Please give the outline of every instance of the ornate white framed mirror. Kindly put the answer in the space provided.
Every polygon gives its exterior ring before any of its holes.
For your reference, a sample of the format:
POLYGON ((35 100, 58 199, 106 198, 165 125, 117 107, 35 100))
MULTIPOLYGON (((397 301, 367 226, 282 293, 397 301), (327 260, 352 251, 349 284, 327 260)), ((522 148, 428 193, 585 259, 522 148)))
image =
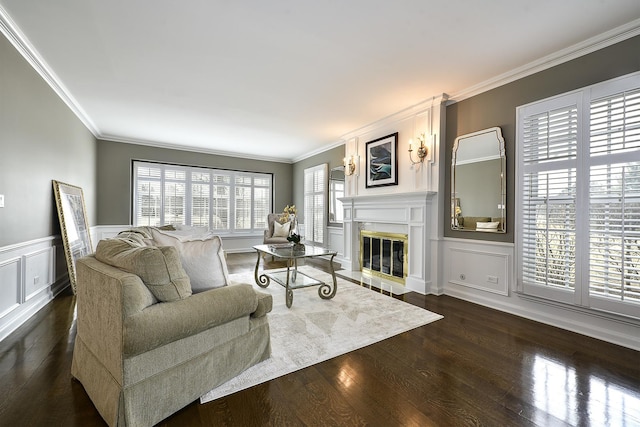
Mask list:
POLYGON ((455 139, 452 151, 451 180, 451 226, 452 230, 498 233, 506 233, 506 165, 505 144, 500 127, 493 127, 472 133, 459 136, 455 139))

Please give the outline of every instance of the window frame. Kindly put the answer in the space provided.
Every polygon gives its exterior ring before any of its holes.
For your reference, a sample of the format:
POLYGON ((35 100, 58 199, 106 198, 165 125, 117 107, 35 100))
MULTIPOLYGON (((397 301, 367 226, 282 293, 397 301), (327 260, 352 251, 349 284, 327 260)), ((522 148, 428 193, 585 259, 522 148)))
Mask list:
POLYGON ((134 226, 138 226, 138 213, 139 209, 138 184, 139 180, 148 180, 158 182, 160 188, 159 225, 173 224, 165 219, 165 182, 184 182, 185 189, 183 211, 184 225, 193 226, 193 186, 203 182, 193 180, 193 173, 209 175, 208 184, 209 188, 208 203, 208 229, 222 236, 261 236, 266 228, 267 214, 273 210, 274 204, 274 174, 269 172, 256 172, 216 168, 136 159, 131 160, 131 222, 134 226), (237 228, 235 194, 238 187, 249 188, 250 196, 250 204, 248 208, 250 215, 250 226, 246 228, 237 228), (217 193, 213 187, 228 187, 227 228, 214 228, 215 206, 214 200, 217 193), (268 199, 265 204, 264 215, 258 218, 259 210, 255 208, 257 202, 255 198, 256 189, 267 190, 268 199), (160 176, 152 178, 138 176, 138 170, 142 167, 156 168, 160 169, 160 176), (168 178, 164 175, 166 170, 184 171, 185 175, 184 181, 168 178), (228 183, 218 184, 212 178, 216 176, 228 177, 228 183), (250 178, 251 184, 239 184, 235 181, 239 178, 250 178), (257 182, 266 180, 267 185, 258 185, 257 182))
POLYGON ((305 241, 313 244, 324 245, 326 240, 327 232, 328 196, 328 163, 322 164, 304 169, 303 176, 304 223, 305 236, 303 236, 305 241), (307 191, 308 185, 307 179, 312 179, 320 185, 319 191, 314 184, 312 191, 307 191), (309 203, 309 196, 316 200, 319 195, 322 205, 320 207, 315 203, 309 203), (322 235, 317 235, 313 230, 317 230, 322 235), (321 177, 316 177, 316 173, 321 173, 321 177))
MULTIPOLYGON (((593 236, 599 228, 591 224, 591 207, 596 197, 592 195, 592 176, 598 166, 615 166, 620 163, 629 164, 640 162, 640 148, 632 148, 630 152, 599 155, 592 155, 592 134, 591 129, 592 105, 605 98, 615 98, 640 89, 640 71, 628 75, 520 106, 516 110, 516 192, 517 200, 515 204, 516 226, 515 234, 516 244, 516 291, 523 294, 638 319, 640 315, 640 300, 626 300, 600 296, 592 288, 591 278, 592 270, 591 264, 592 260, 591 248, 593 236), (536 168, 525 164, 525 120, 537 113, 567 106, 573 102, 577 109, 577 142, 575 158, 564 163, 573 163, 576 169, 575 202, 575 282, 572 290, 552 288, 549 284, 541 285, 525 281, 526 244, 525 221, 524 217, 527 208, 525 204, 526 184, 525 175, 536 168)), ((558 169, 562 162, 541 161, 536 164, 538 171, 558 169)), ((612 147, 614 143, 609 141, 605 147, 612 147)), ((637 135, 632 141, 637 147, 637 135)), ((610 287, 615 287, 615 282, 608 282, 610 287)), ((621 226, 623 230, 628 226, 623 222, 621 226)), ((631 117, 636 117, 634 109, 631 117)))

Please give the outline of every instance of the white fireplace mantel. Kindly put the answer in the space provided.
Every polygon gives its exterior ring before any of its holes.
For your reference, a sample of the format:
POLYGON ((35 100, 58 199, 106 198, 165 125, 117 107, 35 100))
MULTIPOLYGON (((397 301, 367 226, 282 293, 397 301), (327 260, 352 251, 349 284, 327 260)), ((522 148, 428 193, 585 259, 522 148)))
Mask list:
POLYGON ((400 226, 404 228, 408 236, 408 266, 405 286, 410 290, 423 294, 432 293, 431 266, 432 261, 431 250, 431 228, 432 202, 435 198, 436 192, 421 191, 419 192, 383 194, 341 198, 344 211, 344 257, 341 261, 342 266, 346 269, 353 271, 359 271, 360 243, 360 231, 365 224, 400 226))

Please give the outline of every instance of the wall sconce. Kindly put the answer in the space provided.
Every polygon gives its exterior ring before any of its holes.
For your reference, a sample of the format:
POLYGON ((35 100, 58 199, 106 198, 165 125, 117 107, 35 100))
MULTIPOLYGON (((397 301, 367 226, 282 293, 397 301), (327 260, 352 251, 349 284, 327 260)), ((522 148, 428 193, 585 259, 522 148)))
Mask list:
POLYGON ((414 161, 412 157, 412 153, 413 149, 411 139, 409 142, 409 150, 410 160, 412 164, 423 163, 428 153, 428 149, 425 144, 425 133, 421 133, 417 138, 421 145, 416 150, 417 152, 418 160, 414 161))
POLYGON ((343 161, 344 167, 344 172, 346 176, 350 176, 354 174, 356 170, 356 162, 353 155, 351 155, 348 162, 346 156, 343 161))

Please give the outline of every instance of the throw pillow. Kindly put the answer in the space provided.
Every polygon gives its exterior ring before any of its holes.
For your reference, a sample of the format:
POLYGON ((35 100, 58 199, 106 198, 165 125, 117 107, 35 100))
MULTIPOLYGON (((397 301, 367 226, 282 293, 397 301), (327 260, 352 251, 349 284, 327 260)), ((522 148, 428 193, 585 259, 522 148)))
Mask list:
POLYGON ((290 229, 291 223, 292 222, 287 222, 283 224, 281 224, 278 222, 274 222, 274 230, 273 237, 288 237, 290 229))
POLYGON ((189 278, 181 264, 179 253, 175 247, 139 246, 137 242, 127 239, 114 238, 100 241, 97 246, 95 256, 97 260, 138 276, 160 302, 169 302, 184 299, 192 294, 189 278))
POLYGON ((229 281, 228 272, 221 239, 220 237, 212 233, 187 239, 181 238, 157 230, 153 232, 153 243, 156 245, 167 246, 175 246, 178 250, 183 267, 190 279, 191 287, 193 294, 198 293, 203 291, 228 285, 229 281))

